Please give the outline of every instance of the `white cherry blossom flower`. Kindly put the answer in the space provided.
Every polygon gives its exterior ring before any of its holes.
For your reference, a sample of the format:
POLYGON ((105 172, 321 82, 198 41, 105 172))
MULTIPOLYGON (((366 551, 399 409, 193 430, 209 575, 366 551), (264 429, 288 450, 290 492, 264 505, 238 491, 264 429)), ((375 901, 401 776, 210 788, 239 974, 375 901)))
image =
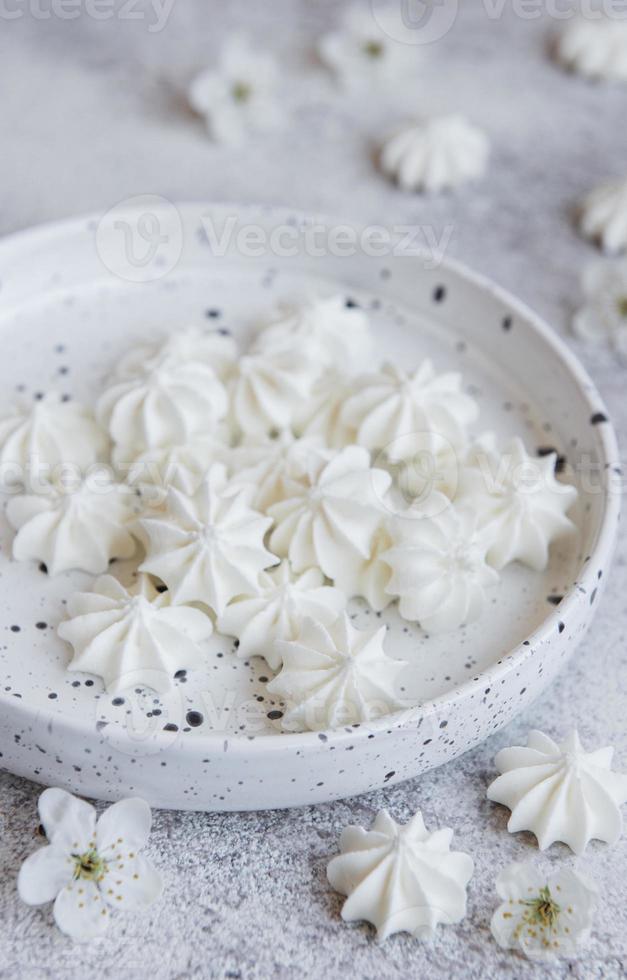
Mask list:
POLYGON ((109 807, 98 819, 93 806, 58 788, 45 789, 39 799, 39 813, 48 843, 27 858, 20 869, 17 883, 19 896, 27 905, 42 905, 54 900, 53 915, 58 928, 75 941, 84 942, 101 936, 108 927, 111 908, 132 911, 148 906, 160 897, 163 887, 160 874, 139 852, 147 843, 151 826, 151 813, 148 804, 140 799, 125 799, 109 807))
POLYGON ((318 41, 318 53, 321 60, 333 73, 342 87, 351 90, 392 85, 410 74, 417 64, 417 50, 415 45, 403 42, 399 35, 403 28, 395 17, 389 31, 385 29, 386 19, 383 11, 379 11, 375 19, 369 4, 358 4, 347 10, 339 29, 325 35, 318 41))
POLYGON ((274 59, 267 54, 253 49, 243 37, 235 36, 226 42, 222 49, 216 66, 203 71, 193 80, 188 93, 190 104, 197 113, 204 117, 210 136, 217 142, 228 144, 242 144, 249 132, 261 132, 278 128, 285 119, 277 100, 278 72, 274 59))
POLYGON ((491 922, 492 935, 501 948, 518 950, 530 959, 550 962, 562 957, 572 958, 583 943, 588 939, 593 922, 593 913, 597 895, 596 887, 576 871, 564 868, 548 878, 531 864, 515 863, 502 871, 496 881, 496 890, 502 902, 493 915, 491 922))
POLYGON ((586 268, 582 278, 582 285, 585 298, 584 304, 575 314, 572 325, 575 335, 581 339, 594 344, 609 344, 623 360, 627 361, 627 259, 612 262, 596 263, 586 268))

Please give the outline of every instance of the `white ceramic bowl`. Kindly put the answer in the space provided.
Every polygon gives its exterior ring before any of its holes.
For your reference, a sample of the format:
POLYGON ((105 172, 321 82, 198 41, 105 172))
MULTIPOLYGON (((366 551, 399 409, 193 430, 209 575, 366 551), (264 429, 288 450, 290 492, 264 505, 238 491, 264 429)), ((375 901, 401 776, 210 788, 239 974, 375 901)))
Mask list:
MULTIPOLYGON (((341 246, 330 221, 264 208, 162 204, 143 199, 104 218, 82 218, 15 236, 0 243, 0 321, 3 349, 0 377, 5 394, 21 384, 29 393, 55 386, 91 403, 117 355, 137 337, 196 321, 246 331, 255 315, 296 290, 332 284, 370 309, 382 356, 411 363, 431 355, 439 368, 462 370, 482 408, 482 428, 522 435, 530 449, 557 448, 566 460, 566 477, 580 486, 576 536, 553 548, 549 570, 539 575, 522 568, 508 569, 488 614, 474 626, 442 638, 429 638, 387 611, 391 652, 409 661, 404 688, 408 709, 374 723, 316 734, 280 735, 276 718, 282 707, 268 700, 263 679, 269 674, 262 661, 246 664, 233 655, 231 642, 217 638, 207 650, 207 670, 179 676, 173 695, 158 700, 151 692, 132 691, 121 700, 105 696, 99 679, 65 672, 69 651, 55 635, 69 593, 91 582, 79 572, 50 578, 35 566, 9 560, 12 534, 5 521, 0 529, 1 619, 5 640, 0 653, 0 748, 2 764, 11 771, 91 797, 110 799, 137 793, 156 806, 210 811, 283 807, 345 797, 413 777, 462 753, 508 722, 554 678, 588 628, 608 573, 619 511, 619 497, 610 486, 619 461, 612 427, 591 381, 552 330, 523 305, 488 281, 450 262, 441 265, 388 248, 385 255, 365 255, 376 248, 351 248, 345 231, 341 246)), ((375 614, 355 603, 358 622, 367 623, 375 614)))

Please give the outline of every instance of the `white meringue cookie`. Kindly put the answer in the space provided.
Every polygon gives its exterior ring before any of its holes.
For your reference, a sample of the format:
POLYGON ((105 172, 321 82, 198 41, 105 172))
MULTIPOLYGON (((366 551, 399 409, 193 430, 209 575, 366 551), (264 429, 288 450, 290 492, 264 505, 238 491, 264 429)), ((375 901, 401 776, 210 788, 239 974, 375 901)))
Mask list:
POLYGON ((322 366, 346 372, 364 369, 372 360, 373 346, 368 319, 365 313, 353 302, 340 295, 325 298, 315 298, 300 304, 284 304, 278 316, 261 330, 255 341, 255 349, 264 352, 280 349, 305 350, 322 366))
POLYGON ((234 472, 230 484, 235 488, 250 489, 253 507, 264 513, 272 505, 284 499, 288 487, 294 482, 304 481, 311 467, 322 457, 323 440, 315 437, 298 438, 289 429, 283 430, 274 437, 267 437, 260 440, 249 439, 232 451, 231 460, 234 472))
POLYGON ((406 128, 392 137, 384 144, 381 155, 381 167, 386 174, 394 179, 403 190, 421 190, 433 194, 483 176, 486 169, 489 152, 489 143, 484 133, 460 116, 452 115, 432 119, 406 128))
POLYGON ((245 435, 259 437, 291 427, 296 412, 304 406, 319 368, 296 349, 263 351, 253 348, 239 359, 229 385, 231 414, 233 426, 245 435))
POLYGON ((263 539, 272 521, 249 508, 245 492, 230 493, 224 464, 212 464, 205 480, 193 496, 188 496, 173 488, 168 491, 165 514, 141 519, 138 523, 146 543, 147 556, 139 569, 161 579, 169 589, 171 600, 174 604, 200 602, 210 607, 218 616, 222 615, 229 601, 238 595, 255 593, 259 587, 259 573, 278 561, 264 546, 263 539))
POLYGON ((512 561, 520 561, 537 571, 545 569, 548 562, 550 544, 554 540, 573 531, 575 527, 566 514, 578 496, 576 488, 558 481, 555 476, 555 453, 542 457, 528 456, 521 438, 514 438, 501 458, 484 445, 461 471, 457 502, 476 511, 479 526, 492 541, 486 559, 499 571, 512 561))
POLYGON ((586 753, 575 730, 561 745, 539 731, 530 731, 527 747, 513 747, 504 749, 496 755, 495 764, 501 774, 487 789, 487 798, 512 810, 508 825, 510 833, 526 830, 536 835, 540 849, 544 850, 557 841, 565 843, 577 854, 583 853, 589 841, 594 838, 614 845, 622 833, 623 821, 619 807, 627 801, 627 775, 611 771, 613 749, 609 747, 586 753))
POLYGON ((272 670, 278 670, 282 663, 276 641, 296 639, 305 618, 310 617, 325 626, 331 625, 346 607, 347 597, 338 589, 326 585, 322 572, 316 568, 309 569, 298 576, 293 573, 288 562, 284 561, 275 569, 261 575, 258 595, 238 597, 230 603, 218 620, 218 629, 221 633, 238 637, 238 657, 263 656, 272 670))
POLYGON ((201 611, 190 606, 172 606, 167 592, 159 593, 147 576, 140 576, 134 586, 127 589, 109 574, 96 579, 91 592, 74 593, 68 600, 69 619, 60 623, 57 634, 74 648, 74 657, 67 667, 71 671, 82 671, 102 677, 108 693, 117 694, 133 686, 146 686, 163 693, 173 688, 173 673, 182 668, 193 670, 202 667, 202 655, 198 645, 210 636, 213 630, 211 619, 201 611))
POLYGON ((117 447, 113 455, 116 466, 125 476, 126 481, 131 485, 140 488, 143 499, 154 506, 158 505, 164 500, 169 486, 189 495, 194 494, 213 462, 228 463, 231 451, 225 439, 221 439, 216 435, 205 435, 199 434, 193 436, 185 443, 176 445, 172 444, 147 450, 126 460, 127 451, 122 447, 117 447))
POLYGON ((184 442, 197 433, 211 430, 227 412, 227 397, 223 386, 211 368, 199 363, 179 364, 165 362, 146 376, 113 384, 100 398, 97 408, 98 417, 102 425, 107 428, 113 440, 117 443, 142 449, 184 442))
POLYGON ((392 574, 387 588, 388 594, 400 597, 399 610, 404 619, 419 622, 424 629, 433 633, 450 631, 477 620, 484 610, 486 601, 485 590, 499 581, 498 573, 486 564, 486 553, 491 541, 477 532, 475 515, 469 510, 460 510, 450 504, 435 517, 401 518, 390 525, 393 547, 381 556, 381 560, 391 568, 392 574))
POLYGON ((135 552, 135 542, 127 526, 133 515, 133 496, 129 488, 115 483, 106 469, 92 471, 80 484, 67 488, 51 484, 43 494, 14 496, 8 503, 6 512, 8 520, 17 531, 13 544, 13 556, 18 561, 33 560, 44 562, 51 575, 74 569, 99 574, 105 571, 112 558, 130 558, 135 552))
POLYGON ((627 81, 627 24, 625 20, 611 19, 601 16, 594 19, 583 16, 570 20, 557 40, 556 55, 561 64, 585 77, 613 81, 627 81))
POLYGON ((622 180, 603 184, 596 188, 584 201, 580 217, 580 228, 585 237, 598 242, 605 253, 617 253, 627 249, 627 177, 622 180))
POLYGON ((277 643, 277 652, 282 661, 282 670, 267 687, 268 692, 284 700, 286 706, 281 725, 287 731, 315 731, 373 720, 403 706, 396 696, 396 681, 407 663, 389 658, 384 651, 385 626, 365 631, 355 630, 346 613, 328 627, 311 619, 304 620, 298 638, 294 641, 277 643))
POLYGON ((58 392, 51 392, 32 402, 22 401, 15 406, 10 414, 0 420, 0 486, 7 487, 24 486, 28 487, 55 480, 55 470, 59 465, 70 464, 84 471, 103 456, 109 446, 107 437, 97 424, 91 412, 83 406, 70 400, 65 400, 58 392))
POLYGON ((376 612, 381 611, 393 602, 393 597, 387 590, 391 576, 391 568, 381 557, 392 547, 392 540, 386 526, 383 522, 373 537, 370 556, 366 559, 360 557, 347 556, 342 565, 337 569, 334 583, 349 597, 363 597, 376 612))
POLYGON ((301 436, 319 436, 330 448, 339 449, 355 443, 356 431, 342 421, 341 415, 344 403, 355 391, 354 379, 348 378, 340 372, 329 369, 314 383, 309 397, 295 412, 293 422, 294 431, 301 436))
POLYGON ((474 870, 474 862, 467 853, 450 851, 453 831, 446 827, 430 833, 426 828, 420 811, 404 826, 396 823, 385 809, 378 813, 371 831, 352 825, 345 828, 340 839, 340 855, 332 859, 327 868, 328 881, 333 888, 348 897, 342 909, 342 918, 348 922, 366 920, 377 928, 377 939, 381 941, 398 932, 407 932, 419 939, 432 939, 438 924, 453 924, 461 921, 466 913, 466 890, 474 870))
POLYGON ((350 446, 335 453, 329 452, 328 457, 313 467, 305 483, 291 482, 286 489, 285 499, 269 508, 268 514, 277 522, 270 539, 270 548, 282 557, 289 557, 295 570, 300 571, 318 565, 329 578, 334 578, 349 556, 370 559, 373 538, 381 522, 384 498, 391 481, 388 473, 370 466, 370 456, 366 450, 357 446, 350 446))
POLYGON ((420 448, 440 452, 443 439, 456 449, 467 444, 467 427, 478 418, 478 407, 475 401, 461 390, 461 375, 452 372, 437 375, 430 360, 425 360, 417 370, 407 373, 394 365, 386 364, 378 374, 368 375, 357 381, 355 392, 345 403, 340 416, 344 424, 356 430, 356 442, 372 451, 390 448, 393 454, 398 442, 408 436, 417 444, 421 436, 420 448))
POLYGON ((179 364, 200 363, 210 367, 222 381, 229 375, 238 355, 237 345, 231 335, 223 330, 202 330, 197 327, 192 326, 177 330, 155 342, 151 340, 141 343, 127 351, 116 365, 112 380, 120 381, 133 379, 156 369, 164 362, 179 364))

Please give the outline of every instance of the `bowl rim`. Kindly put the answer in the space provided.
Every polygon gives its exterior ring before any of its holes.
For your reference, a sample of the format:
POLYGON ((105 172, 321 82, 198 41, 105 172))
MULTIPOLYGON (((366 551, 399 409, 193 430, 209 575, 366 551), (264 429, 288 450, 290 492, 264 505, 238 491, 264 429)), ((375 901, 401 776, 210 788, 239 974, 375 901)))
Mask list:
MULTIPOLYGON (((616 541, 615 531, 621 509, 621 494, 611 492, 612 481, 603 485, 600 514, 593 544, 582 563, 576 580, 535 630, 513 648, 506 650, 496 662, 447 692, 368 722, 317 731, 252 735, 218 732, 198 732, 177 747, 186 757, 218 751, 222 753, 227 742, 229 753, 246 755, 276 751, 327 749, 330 742, 353 741, 409 728, 427 715, 440 716, 447 707, 471 697, 487 684, 491 686, 524 663, 549 636, 572 609, 588 599, 581 591, 582 581, 588 577, 596 579, 595 569, 611 560, 616 541)), ((443 258, 433 273, 444 269, 466 284, 489 295, 517 317, 567 370, 592 415, 602 413, 606 419, 596 430, 600 465, 604 471, 620 471, 620 458, 616 434, 602 398, 589 374, 558 333, 526 303, 482 273, 476 272, 457 259, 443 258)), ((181 213, 224 212, 307 224, 313 219, 326 225, 348 224, 360 233, 369 227, 362 222, 340 221, 325 213, 265 204, 197 201, 165 202, 181 213)), ((0 255, 17 247, 27 250, 36 244, 82 232, 106 213, 93 211, 82 215, 47 222, 10 233, 0 239, 0 255)), ((85 725, 84 719, 63 715, 46 706, 37 708, 7 699, 3 703, 21 719, 36 717, 39 724, 52 722, 56 727, 91 738, 98 733, 85 725)), ((123 751, 133 754, 133 741, 125 731, 116 735, 116 743, 128 742, 123 751)), ((411 256, 397 256, 420 260, 420 254, 416 249, 411 256)), ((3 308, 0 295, 0 314, 6 315, 12 307, 3 308)))

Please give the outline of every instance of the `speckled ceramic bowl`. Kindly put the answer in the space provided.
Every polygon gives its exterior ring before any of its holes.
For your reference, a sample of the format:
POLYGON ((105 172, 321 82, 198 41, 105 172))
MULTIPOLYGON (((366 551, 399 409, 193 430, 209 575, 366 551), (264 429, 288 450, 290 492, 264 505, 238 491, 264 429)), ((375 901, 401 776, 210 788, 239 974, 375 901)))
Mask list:
MULTIPOLYGON (((459 369, 481 408, 481 426, 502 435, 521 434, 530 450, 558 449, 567 479, 580 485, 580 500, 574 516, 579 532, 552 549, 550 567, 540 575, 518 566, 507 569, 488 612, 478 624, 445 637, 428 637, 387 611, 391 653, 408 661, 401 692, 408 708, 372 724, 315 734, 280 734, 281 705, 270 700, 265 685, 269 673, 263 661, 244 662, 234 656, 232 642, 215 636, 206 647, 206 670, 178 673, 173 694, 160 698, 141 688, 114 699, 104 694, 100 679, 66 672, 70 652, 55 634, 69 593, 90 583, 80 572, 50 578, 42 568, 10 561, 12 534, 5 521, 0 522, 0 622, 4 640, 0 652, 0 749, 2 764, 15 773, 105 800, 138 793, 155 806, 212 810, 285 807, 349 796, 412 777, 460 754, 508 722, 548 684, 575 649, 595 611, 611 557, 619 511, 619 493, 612 493, 611 478, 618 465, 614 434, 593 384, 554 333, 524 306, 489 282, 451 263, 441 264, 357 237, 326 221, 268 209, 186 205, 179 208, 144 198, 105 217, 80 219, 9 238, 0 244, 0 308, 3 348, 0 376, 6 404, 17 387, 31 394, 55 387, 91 404, 116 357, 136 339, 194 322, 247 333, 254 317, 282 298, 319 285, 341 290, 369 309, 382 356, 412 364, 430 355, 439 369, 459 369)), ((375 614, 355 603, 358 625, 367 625, 375 614)))

